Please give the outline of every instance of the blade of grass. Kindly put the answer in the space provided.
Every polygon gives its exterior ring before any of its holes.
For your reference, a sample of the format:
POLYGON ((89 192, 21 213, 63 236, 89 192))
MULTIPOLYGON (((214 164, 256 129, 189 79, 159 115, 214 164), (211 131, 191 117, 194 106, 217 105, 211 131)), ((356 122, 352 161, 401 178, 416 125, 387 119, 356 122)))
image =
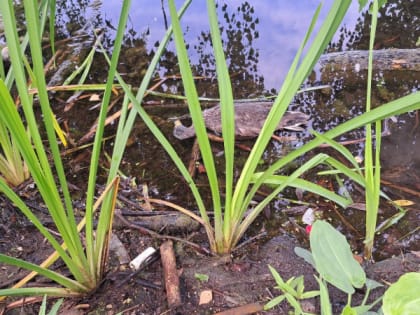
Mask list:
MULTIPOLYGON (((119 166, 121 162, 124 149, 137 114, 141 117, 143 121, 172 159, 189 186, 195 198, 201 216, 205 224, 204 225, 208 238, 212 248, 215 246, 214 235, 202 198, 195 184, 183 162, 171 144, 146 112, 141 105, 144 96, 147 95, 147 89, 156 67, 163 52, 172 34, 172 25, 167 31, 156 51, 154 56, 146 72, 139 88, 136 96, 134 96, 129 86, 124 81, 120 75, 116 72, 116 77, 124 91, 132 103, 134 110, 131 110, 126 121, 124 123, 124 131, 117 135, 115 140, 110 169, 109 171, 108 182, 117 175, 119 166)), ((180 19, 190 4, 192 0, 186 0, 178 13, 180 19)), ((108 63, 110 63, 109 59, 104 49, 102 48, 103 54, 108 63)))
MULTIPOLYGON (((6 195, 34 225, 40 232, 49 242, 52 246, 59 254, 62 259, 65 263, 76 279, 81 282, 84 278, 82 272, 79 267, 66 252, 60 245, 56 240, 54 236, 47 230, 39 220, 20 198, 16 194, 4 181, 0 180, 0 191, 6 195)), ((5 262, 1 258, 0 261, 5 262)))
MULTIPOLYGON (((420 108, 420 92, 416 92, 383 105, 343 123, 336 127, 328 131, 323 134, 325 137, 333 139, 340 135, 364 126, 369 123, 379 120, 383 120, 383 119, 420 108)), ((256 188, 259 188, 266 178, 282 168, 289 163, 315 148, 323 143, 323 139, 316 138, 291 152, 286 156, 272 164, 255 183, 250 193, 256 188)))
POLYGON ((68 289, 55 287, 33 287, 31 288, 8 289, 5 289, 1 291, 4 296, 34 296, 38 295, 40 296, 45 295, 59 297, 80 297, 80 294, 77 293, 68 289))
MULTIPOLYGON (((109 184, 107 186, 101 195, 99 196, 94 205, 94 211, 96 211, 102 203, 107 195, 110 193, 111 189, 115 189, 118 185, 117 181, 118 177, 109 184)), ((47 268, 51 266, 57 259, 61 257, 60 254, 61 252, 56 251, 53 253, 39 265, 42 268, 47 268)), ((37 275, 37 272, 32 272, 26 276, 13 286, 13 288, 19 288, 27 283, 37 275)), ((77 229, 79 233, 84 227, 86 223, 86 216, 84 216, 82 220, 78 223, 77 229)), ((64 242, 61 246, 64 251, 68 248, 64 242)))
MULTIPOLYGON (((291 187, 303 189, 304 191, 311 192, 334 202, 344 208, 348 206, 352 203, 352 200, 343 197, 337 194, 330 190, 306 180, 302 179, 296 178, 287 185, 291 187)), ((281 185, 287 181, 288 177, 279 175, 271 175, 264 183, 264 184, 277 186, 281 185)), ((255 173, 253 178, 257 179, 262 173, 255 173)))
MULTIPOLYGON (((221 217, 221 204, 220 193, 218 185, 218 181, 215 164, 209 140, 207 136, 206 128, 199 101, 197 92, 188 58, 188 54, 186 49, 180 24, 176 11, 175 5, 173 0, 169 0, 169 8, 172 21, 173 33, 181 75, 189 109, 199 145, 201 154, 209 183, 212 197, 213 206, 213 210, 218 217, 221 217)), ((221 229, 218 223, 215 231, 216 235, 216 240, 220 239, 221 229)))
MULTIPOLYGON (((44 276, 69 289, 68 291, 80 292, 81 293, 87 291, 87 288, 79 282, 66 277, 58 273, 45 268, 43 268, 37 265, 23 260, 0 254, 0 261, 1 261, 9 265, 17 266, 24 269, 34 271, 43 276, 44 276)), ((0 290, 0 295, 6 295, 4 290, 0 290)))
POLYGON ((49 0, 49 31, 50 43, 52 55, 54 55, 56 50, 55 49, 55 32, 56 12, 56 0, 49 0))
MULTIPOLYGON (((373 160, 372 143, 372 133, 371 124, 366 125, 365 158, 365 175, 366 187, 365 191, 366 211, 366 225, 365 244, 365 249, 364 254, 367 259, 371 259, 374 239, 377 221, 377 217, 379 205, 380 191, 380 158, 381 128, 381 121, 376 121, 376 132, 375 161, 373 160)), ((372 7, 372 17, 370 31, 370 33, 368 67, 366 103, 366 112, 371 111, 372 70, 373 72, 373 55, 372 51, 374 46, 375 37, 377 22, 377 17, 379 8, 377 0, 374 0, 372 7)))
MULTIPOLYGON (((251 224, 272 199, 276 197, 284 188, 288 186, 292 183, 300 176, 304 173, 318 165, 324 162, 329 156, 322 153, 318 154, 306 162, 293 172, 291 175, 287 176, 285 181, 278 186, 262 201, 257 204, 245 217, 241 222, 238 227, 233 233, 234 237, 232 240, 232 246, 235 246, 251 224)), ((260 176, 264 178, 264 173, 260 176)))
MULTIPOLYGON (((48 175, 50 186, 46 187, 48 192, 48 197, 44 199, 50 212, 53 216, 61 235, 69 247, 69 251, 74 259, 79 262, 81 266, 86 266, 87 261, 84 257, 84 252, 82 244, 76 229, 77 224, 75 219, 74 212, 62 162, 54 128, 53 117, 46 88, 46 83, 44 73, 43 57, 41 43, 41 34, 40 23, 36 3, 31 0, 24 0, 24 5, 25 17, 28 25, 29 43, 33 66, 33 70, 35 77, 33 83, 38 87, 38 96, 48 140, 49 147, 51 151, 61 191, 64 198, 64 205, 63 205, 56 185, 51 185, 55 180, 50 169, 48 159, 39 159, 43 166, 44 172, 48 175)), ((44 147, 41 141, 39 148, 44 147)), ((31 136, 33 135, 31 129, 31 136)))
MULTIPOLYGON (((94 200, 100 154, 102 147, 102 142, 108 108, 112 92, 114 80, 125 29, 128 18, 129 9, 131 4, 131 0, 123 0, 118 27, 114 44, 112 57, 106 85, 99 114, 90 164, 88 184, 86 200, 86 251, 87 257, 91 270, 91 274, 95 275, 97 280, 101 279, 103 271, 101 268, 104 252, 103 252, 106 241, 106 235, 108 235, 112 223, 113 207, 115 205, 114 198, 112 193, 107 196, 103 202, 99 216, 96 232, 96 240, 94 241, 93 219, 94 207, 94 200)), ((115 194, 117 189, 115 187, 115 194)))
MULTIPOLYGON (((354 129, 360 128, 370 122, 386 118, 405 111, 409 111, 420 107, 420 93, 414 93, 409 95, 370 111, 352 119, 329 131, 324 134, 325 137, 335 138, 338 135, 354 129)), ((315 139, 288 154, 288 155, 275 163, 270 167, 259 177, 254 185, 260 187, 262 183, 264 183, 269 176, 273 175, 275 171, 281 168, 300 156, 321 144, 323 140, 319 138, 315 138, 315 139)), ((288 182, 287 181, 280 186, 275 190, 254 208, 241 223, 235 238, 231 243, 236 244, 248 227, 262 210, 264 206, 268 204, 272 199, 276 197, 278 193, 292 181, 294 176, 290 176, 288 182)))
POLYGON ((222 251, 224 246, 224 239, 230 239, 232 230, 231 225, 231 219, 233 210, 232 205, 233 184, 235 135, 235 115, 232 90, 231 84, 223 49, 217 16, 215 2, 212 0, 207 0, 207 8, 209 19, 210 30, 216 65, 216 71, 218 80, 218 89, 220 96, 220 102, 221 118, 223 142, 224 146, 225 168, 225 200, 223 218, 218 208, 215 208, 215 223, 216 243, 219 248, 218 251, 222 251))
POLYGON ((360 176, 363 176, 362 172, 358 163, 352 153, 343 145, 315 131, 311 131, 312 134, 317 137, 321 139, 326 143, 328 144, 337 151, 352 164, 354 168, 353 171, 357 172, 360 176))
POLYGON ((255 170, 267 144, 278 122, 302 83, 315 64, 338 27, 341 20, 350 5, 350 0, 345 1, 335 1, 326 19, 298 69, 294 71, 313 28, 320 9, 318 8, 312 20, 308 31, 291 67, 280 92, 273 105, 273 108, 270 112, 258 138, 243 169, 237 185, 234 196, 240 202, 235 219, 238 225, 244 214, 248 209, 249 204, 258 188, 257 183, 253 186, 247 196, 245 196, 252 174, 255 170))

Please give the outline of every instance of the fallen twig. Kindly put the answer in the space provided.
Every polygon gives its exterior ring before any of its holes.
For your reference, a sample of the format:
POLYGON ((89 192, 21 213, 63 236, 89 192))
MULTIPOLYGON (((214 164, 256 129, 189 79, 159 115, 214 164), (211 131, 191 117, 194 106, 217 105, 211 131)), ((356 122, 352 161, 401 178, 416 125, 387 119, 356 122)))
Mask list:
POLYGON ((206 255, 211 255, 211 252, 207 249, 187 240, 173 236, 167 235, 162 235, 155 232, 151 230, 131 222, 124 217, 121 213, 119 209, 115 209, 115 216, 125 225, 130 228, 138 230, 143 234, 145 235, 149 235, 156 238, 161 239, 169 239, 183 243, 193 248, 199 252, 200 253, 206 255))
POLYGON ((180 306, 182 302, 181 297, 179 285, 179 278, 178 273, 176 267, 176 261, 174 252, 173 247, 173 242, 169 240, 163 243, 160 247, 160 251, 164 278, 166 290, 168 305, 171 309, 172 308, 180 306))

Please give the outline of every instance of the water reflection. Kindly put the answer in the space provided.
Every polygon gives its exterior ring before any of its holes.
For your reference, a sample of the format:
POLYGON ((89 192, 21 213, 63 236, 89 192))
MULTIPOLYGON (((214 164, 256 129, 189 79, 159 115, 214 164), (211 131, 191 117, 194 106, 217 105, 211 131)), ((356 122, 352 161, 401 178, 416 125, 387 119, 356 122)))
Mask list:
MULTIPOLYGON (((380 9, 380 16, 378 22, 378 28, 375 43, 375 49, 392 48, 415 48, 420 34, 420 8, 418 0, 392 0, 384 7, 380 9)), ((371 17, 365 10, 357 20, 355 27, 343 26, 340 31, 339 40, 330 45, 329 51, 356 50, 360 49, 364 50, 368 49, 368 42, 370 29, 371 17)))
MULTIPOLYGON (((226 56, 232 80, 235 98, 248 98, 270 94, 275 94, 305 33, 317 3, 304 1, 290 1, 279 3, 260 1, 253 3, 241 1, 218 2, 219 17, 226 56)), ((313 117, 310 127, 320 131, 326 131, 364 111, 366 69, 356 72, 347 71, 358 61, 354 59, 348 64, 339 60, 332 71, 330 60, 316 70, 305 84, 309 87, 328 83, 332 88, 298 95, 290 109, 303 111, 313 117)), ((129 21, 120 61, 119 70, 130 84, 137 87, 153 54, 158 41, 163 35, 167 26, 166 1, 150 5, 149 1, 136 1, 131 8, 129 21)), ((57 17, 58 31, 61 36, 73 36, 78 31, 92 32, 93 27, 104 29, 104 45, 111 50, 121 2, 102 1, 62 0, 58 2, 57 17)), ((214 63, 204 1, 194 1, 182 20, 194 74, 202 78, 196 80, 201 97, 218 97, 214 63)), ((378 47, 414 48, 415 42, 420 34, 419 11, 415 0, 404 1, 394 0, 388 2, 388 6, 382 9, 378 27, 378 47)), ((383 104, 419 88, 418 71, 399 70, 379 68, 375 69, 374 87, 372 99, 373 106, 383 104)), ((327 51, 365 49, 368 41, 370 17, 366 11, 359 15, 356 1, 354 2, 337 36, 329 46, 327 51)), ((170 44, 160 61, 155 77, 170 77, 179 74, 174 47, 170 44)), ((165 82, 158 91, 183 94, 182 82, 177 78, 165 82)), ((94 81, 105 74, 106 65, 99 56, 96 60, 94 81)), ((324 18, 332 1, 327 1, 320 15, 320 22, 324 18)), ((359 131, 342 139, 363 137, 363 132, 359 131)))
MULTIPOLYGON (((299 46, 305 34, 318 3, 305 1, 290 1, 278 3, 270 1, 259 1, 252 4, 246 1, 230 1, 225 3, 219 2, 218 10, 224 35, 225 47, 233 74, 237 74, 237 80, 244 79, 248 82, 252 77, 257 86, 248 91, 248 96, 255 92, 255 88, 278 89, 299 46)), ((95 7, 82 0, 60 0, 59 4, 57 24, 61 26, 61 34, 66 35, 73 34, 75 25, 89 25, 93 28, 105 28, 105 43, 111 48, 113 31, 118 23, 118 14, 120 10, 120 2, 112 1, 95 1, 95 7)), ((214 73, 210 50, 210 45, 207 37, 208 31, 208 20, 204 1, 193 1, 190 7, 184 16, 182 22, 192 61, 197 70, 203 70, 207 73, 214 73)), ((145 41, 148 50, 153 50, 154 44, 164 35, 166 23, 166 2, 163 7, 156 2, 151 6, 149 1, 135 1, 130 11, 130 19, 126 36, 127 44, 136 42, 139 38, 145 41)), ((354 25, 357 14, 357 5, 353 3, 346 21, 346 25, 354 25)), ((326 1, 320 16, 320 21, 324 18, 332 1, 326 1)), ((168 48, 173 51, 173 45, 168 48)))

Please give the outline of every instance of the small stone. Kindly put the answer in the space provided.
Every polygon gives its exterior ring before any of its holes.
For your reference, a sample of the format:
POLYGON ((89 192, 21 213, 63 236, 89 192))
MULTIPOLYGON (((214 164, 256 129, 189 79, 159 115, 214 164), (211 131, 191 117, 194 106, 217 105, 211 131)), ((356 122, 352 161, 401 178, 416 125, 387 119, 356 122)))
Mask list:
POLYGON ((302 310, 307 313, 314 313, 316 310, 316 308, 312 301, 306 300, 302 300, 301 302, 300 300, 302 310))
POLYGON ((207 304, 211 302, 212 300, 212 291, 210 290, 205 290, 200 293, 199 305, 207 304))

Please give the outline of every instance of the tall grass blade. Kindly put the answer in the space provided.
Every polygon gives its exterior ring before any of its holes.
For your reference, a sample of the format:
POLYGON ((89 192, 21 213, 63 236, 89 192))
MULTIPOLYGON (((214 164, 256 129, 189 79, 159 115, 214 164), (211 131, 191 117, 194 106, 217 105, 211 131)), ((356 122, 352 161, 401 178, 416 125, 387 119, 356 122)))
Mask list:
POLYGON ((130 6, 132 0, 124 0, 122 5, 119 22, 113 49, 113 53, 104 93, 99 114, 92 153, 90 164, 87 194, 86 199, 86 252, 91 274, 95 276, 97 281, 101 278, 103 273, 102 266, 103 257, 107 255, 104 251, 107 241, 107 236, 110 232, 115 201, 115 194, 118 188, 115 188, 115 192, 107 195, 102 205, 98 221, 98 225, 96 231, 96 239, 94 240, 93 218, 94 208, 94 200, 96 185, 100 153, 102 148, 102 142, 108 108, 112 92, 115 75, 122 43, 130 6))
POLYGON ((310 72, 338 27, 350 4, 350 0, 344 1, 335 1, 332 7, 308 51, 301 64, 296 71, 293 70, 296 66, 308 38, 315 22, 319 9, 318 7, 306 36, 299 50, 277 98, 276 99, 259 136, 241 174, 234 197, 241 203, 237 210, 236 219, 238 224, 247 210, 252 199, 262 182, 256 182, 251 189, 247 196, 245 197, 246 190, 249 184, 251 176, 255 170, 267 144, 277 124, 306 77, 310 72))
POLYGON ((231 83, 224 54, 214 0, 207 0, 207 8, 209 19, 210 30, 216 65, 216 70, 218 82, 218 89, 220 96, 220 102, 221 118, 223 142, 224 146, 225 168, 225 190, 224 211, 223 215, 217 211, 220 209, 215 209, 215 223, 216 243, 218 247, 218 251, 223 251, 225 246, 224 241, 231 238, 232 226, 232 218, 234 210, 232 207, 233 181, 234 164, 235 120, 235 116, 232 89, 231 83))
MULTIPOLYGON (((366 125, 365 158, 365 175, 366 187, 365 191, 366 209, 366 220, 365 247, 364 254, 367 259, 371 259, 379 205, 380 191, 380 154, 381 132, 381 121, 377 121, 375 131, 376 138, 375 153, 375 158, 373 158, 372 137, 372 131, 371 124, 366 125)), ((372 7, 372 18, 370 30, 369 52, 366 100, 366 110, 368 113, 371 109, 372 72, 373 70, 373 54, 374 44, 377 22, 377 17, 379 8, 377 0, 374 0, 372 7)))
POLYGON ((177 55, 181 74, 189 109, 199 145, 201 154, 206 171, 210 187, 213 204, 213 210, 218 218, 215 219, 219 222, 215 227, 216 239, 220 239, 221 232, 221 201, 215 164, 203 117, 191 69, 189 62, 181 28, 177 15, 175 5, 173 0, 169 0, 169 5, 174 35, 174 39, 177 51, 177 55))
MULTIPOLYGON (((36 1, 24 0, 23 4, 30 48, 31 66, 26 60, 20 47, 12 0, 0 2, 0 12, 4 18, 6 39, 11 53, 11 61, 17 89, 22 104, 24 119, 28 126, 30 137, 27 132, 20 114, 12 100, 8 86, 0 79, 0 123, 8 129, 28 166, 35 183, 63 241, 62 246, 42 224, 13 190, 8 187, 4 181, 0 179, 0 190, 13 202, 47 239, 57 253, 50 256, 44 263, 39 266, 2 255, 0 261, 16 265, 48 277, 66 288, 27 289, 17 288, 6 290, 0 290, 0 295, 9 294, 45 294, 67 296, 84 294, 96 288, 103 273, 107 257, 109 240, 119 178, 117 177, 109 181, 104 197, 100 196, 102 206, 97 227, 95 231, 95 239, 93 239, 93 213, 98 205, 92 203, 86 212, 86 217, 77 225, 54 128, 55 121, 49 102, 43 68, 43 59, 41 45, 41 38, 46 17, 48 1, 44 1, 40 17, 36 1), (44 147, 33 108, 33 97, 29 92, 26 85, 25 65, 34 87, 37 91, 43 119, 42 127, 46 130, 48 141, 48 149, 44 147), (74 280, 46 269, 58 257, 62 258, 74 280), (86 254, 79 233, 86 220, 89 230, 87 236, 86 254), (46 151, 51 152, 54 167, 51 167, 46 151)), ((120 22, 103 103, 102 110, 94 145, 94 152, 91 163, 88 197, 92 200, 95 189, 97 170, 107 106, 109 102, 120 47, 128 14, 129 0, 124 0, 120 22)), ((35 273, 31 273, 25 280, 32 278, 35 273)))
MULTIPOLYGON (((71 199, 56 137, 54 126, 53 113, 51 109, 47 92, 44 71, 43 57, 41 43, 41 34, 40 23, 38 13, 38 8, 35 2, 30 0, 24 0, 24 6, 25 16, 28 26, 29 42, 30 50, 33 66, 34 80, 34 84, 38 89, 38 96, 48 140, 48 144, 53 158, 54 164, 64 201, 63 206, 59 192, 47 158, 40 159, 44 171, 48 177, 49 185, 45 188, 44 199, 57 225, 58 230, 69 247, 69 251, 74 259, 79 262, 81 266, 86 266, 86 262, 82 244, 76 229, 77 226, 71 199)), ((37 146, 37 152, 44 150, 42 141, 37 146)), ((34 133, 31 129, 31 137, 34 133)), ((23 94, 20 89, 19 94, 23 94)), ((39 141, 34 138, 34 142, 39 141)), ((41 184, 45 186, 45 181, 41 184)), ((28 115, 34 115, 33 112, 28 115)), ((33 110, 31 107, 28 111, 33 110)), ((23 93, 27 94, 27 90, 23 93)), ((40 139, 40 135, 36 138, 40 139)), ((25 105, 30 107, 30 104, 25 105)), ((40 193, 42 194, 41 188, 40 193)))

